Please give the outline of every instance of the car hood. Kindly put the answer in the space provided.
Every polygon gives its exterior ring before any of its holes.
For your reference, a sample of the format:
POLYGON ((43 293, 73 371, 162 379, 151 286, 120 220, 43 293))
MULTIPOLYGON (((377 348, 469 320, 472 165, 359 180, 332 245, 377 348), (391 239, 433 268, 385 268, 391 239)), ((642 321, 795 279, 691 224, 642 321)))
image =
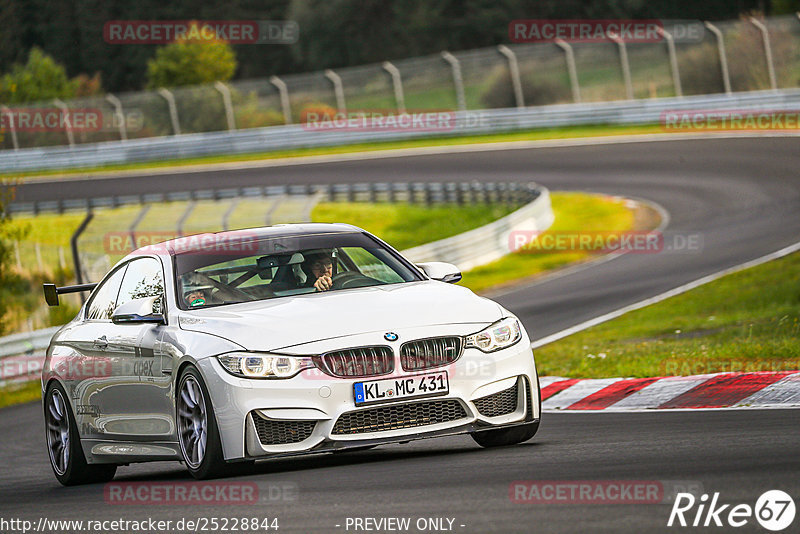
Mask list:
POLYGON ((466 288, 436 281, 423 281, 292 296, 181 312, 179 316, 180 327, 185 330, 207 333, 228 339, 250 350, 276 350, 308 342, 377 331, 383 332, 423 326, 472 323, 489 324, 502 318, 502 308, 496 303, 476 295, 466 288))

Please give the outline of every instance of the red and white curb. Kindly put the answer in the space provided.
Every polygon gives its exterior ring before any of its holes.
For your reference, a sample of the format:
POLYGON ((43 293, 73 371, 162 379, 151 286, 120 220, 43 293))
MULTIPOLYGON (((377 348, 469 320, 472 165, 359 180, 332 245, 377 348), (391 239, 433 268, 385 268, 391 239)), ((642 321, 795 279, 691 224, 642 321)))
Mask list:
POLYGON ((694 409, 745 408, 779 408, 800 407, 800 371, 727 373, 649 378, 572 379, 560 377, 544 377, 540 379, 543 411, 621 411, 694 409))

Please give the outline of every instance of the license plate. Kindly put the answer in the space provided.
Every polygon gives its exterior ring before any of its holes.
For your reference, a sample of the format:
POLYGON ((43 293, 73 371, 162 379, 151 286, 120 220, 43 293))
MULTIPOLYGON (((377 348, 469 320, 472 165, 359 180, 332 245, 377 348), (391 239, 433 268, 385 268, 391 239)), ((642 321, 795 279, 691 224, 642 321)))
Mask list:
POLYGON ((409 376, 364 382, 358 382, 354 384, 354 397, 356 406, 374 403, 437 395, 443 395, 449 393, 449 385, 447 372, 439 372, 430 374, 409 376))

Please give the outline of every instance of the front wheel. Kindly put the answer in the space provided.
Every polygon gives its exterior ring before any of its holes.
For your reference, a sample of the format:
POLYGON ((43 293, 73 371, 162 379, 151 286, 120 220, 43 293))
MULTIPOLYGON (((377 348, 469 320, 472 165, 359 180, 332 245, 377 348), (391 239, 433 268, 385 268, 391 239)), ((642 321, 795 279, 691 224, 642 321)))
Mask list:
POLYGON ((225 467, 219 433, 209 394, 200 374, 195 367, 190 366, 184 370, 178 383, 176 404, 178 437, 183 460, 191 475, 197 479, 213 478, 222 475, 225 467))
POLYGON ((72 411, 67 401, 67 394, 59 383, 53 382, 47 388, 44 398, 44 412, 46 439, 51 466, 57 479, 61 484, 66 486, 99 482, 107 482, 113 479, 117 466, 113 464, 88 465, 80 443, 80 438, 72 411))
POLYGON ((489 430, 471 433, 472 438, 481 446, 486 448, 513 445, 524 442, 532 438, 537 433, 539 426, 539 421, 504 429, 489 430))

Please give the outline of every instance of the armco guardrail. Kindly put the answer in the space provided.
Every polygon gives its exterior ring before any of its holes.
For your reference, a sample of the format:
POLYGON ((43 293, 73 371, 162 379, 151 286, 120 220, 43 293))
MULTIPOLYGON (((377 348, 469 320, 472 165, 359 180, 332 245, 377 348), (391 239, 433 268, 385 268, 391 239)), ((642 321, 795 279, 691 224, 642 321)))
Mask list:
POLYGON ((96 208, 111 208, 125 205, 194 200, 221 200, 239 198, 307 196, 314 196, 320 201, 406 202, 424 204, 449 203, 457 204, 492 203, 525 204, 532 201, 538 194, 537 184, 524 184, 513 182, 371 182, 367 183, 316 185, 288 185, 214 189, 164 193, 144 193, 140 195, 127 195, 79 199, 29 202, 17 202, 10 204, 9 211, 14 214, 19 213, 61 212, 73 210, 88 210, 96 208))
POLYGON ((476 229, 448 238, 402 251, 402 254, 414 262, 441 261, 455 264, 463 271, 497 260, 510 252, 509 237, 512 231, 531 231, 540 232, 549 228, 554 219, 548 190, 540 185, 538 198, 514 212, 498 220, 476 229))
POLYGON ((227 154, 237 154, 340 145, 376 141, 387 141, 439 136, 487 134, 538 128, 593 124, 630 125, 659 123, 664 112, 674 110, 800 110, 800 89, 781 90, 653 99, 554 105, 535 107, 452 112, 452 128, 442 129, 406 128, 361 130, 341 128, 312 129, 301 125, 278 126, 243 130, 181 135, 77 145, 0 151, 0 167, 6 172, 95 167, 99 166, 227 154))
POLYGON ((0 385, 12 382, 17 382, 35 379, 40 375, 44 358, 44 353, 53 335, 61 326, 58 326, 35 331, 16 334, 0 338, 0 385))

